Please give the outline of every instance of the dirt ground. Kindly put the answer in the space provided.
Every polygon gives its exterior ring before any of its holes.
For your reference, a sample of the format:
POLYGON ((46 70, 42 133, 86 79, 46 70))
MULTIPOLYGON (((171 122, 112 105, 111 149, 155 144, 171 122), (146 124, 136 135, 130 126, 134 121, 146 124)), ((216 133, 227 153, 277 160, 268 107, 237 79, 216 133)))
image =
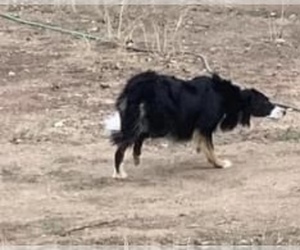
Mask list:
POLYGON ((164 140, 148 141, 145 146, 140 167, 133 167, 131 152, 127 153, 126 168, 130 178, 120 181, 112 179, 112 160, 114 149, 103 132, 101 120, 113 110, 114 99, 129 77, 142 70, 153 69, 190 79, 203 71, 203 66, 196 58, 172 52, 183 50, 206 55, 212 67, 226 77, 230 77, 244 87, 255 87, 266 93, 274 100, 300 107, 300 52, 299 48, 300 30, 300 8, 295 6, 284 6, 283 16, 281 6, 253 6, 249 7, 215 6, 131 6, 124 9, 120 24, 120 7, 86 6, 0 6, 1 12, 18 14, 25 19, 53 24, 69 29, 86 32, 105 38, 118 37, 121 42, 132 39, 135 46, 160 50, 156 54, 127 51, 112 44, 78 39, 65 34, 35 28, 0 19, 0 144, 0 243, 6 244, 122 244, 127 241, 131 244, 201 244, 205 245, 228 244, 300 244, 300 165, 300 115, 290 111, 285 118, 277 122, 264 119, 254 119, 251 129, 240 128, 225 134, 217 133, 215 137, 216 150, 219 156, 231 160, 235 166, 227 170, 214 169, 208 165, 203 155, 196 154, 193 144, 176 145, 164 140))

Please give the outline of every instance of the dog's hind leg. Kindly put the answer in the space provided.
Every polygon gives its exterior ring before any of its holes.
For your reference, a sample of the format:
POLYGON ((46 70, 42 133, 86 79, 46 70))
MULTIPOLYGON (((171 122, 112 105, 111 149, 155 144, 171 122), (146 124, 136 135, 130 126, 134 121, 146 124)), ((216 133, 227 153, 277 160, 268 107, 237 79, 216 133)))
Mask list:
POLYGON ((124 143, 120 145, 119 145, 116 152, 115 153, 115 165, 114 169, 113 178, 123 179, 127 177, 127 175, 124 169, 123 164, 123 163, 125 152, 129 145, 127 144, 129 143, 124 143))
POLYGON ((205 135, 205 136, 199 133, 198 143, 198 147, 203 151, 206 156, 207 160, 216 168, 228 168, 232 166, 232 163, 228 160, 221 160, 217 158, 214 152, 214 148, 211 134, 205 135))
POLYGON ((137 139, 134 144, 133 149, 133 155, 134 165, 137 166, 140 164, 140 158, 142 147, 144 141, 147 137, 147 135, 145 134, 141 134, 137 139))

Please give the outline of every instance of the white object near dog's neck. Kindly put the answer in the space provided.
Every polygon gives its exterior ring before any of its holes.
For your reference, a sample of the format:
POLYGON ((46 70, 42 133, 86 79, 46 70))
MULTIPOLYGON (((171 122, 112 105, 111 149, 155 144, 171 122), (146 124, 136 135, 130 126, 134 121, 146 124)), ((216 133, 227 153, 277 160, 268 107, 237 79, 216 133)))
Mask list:
POLYGON ((285 113, 285 109, 278 106, 274 106, 276 107, 273 109, 268 117, 272 119, 276 119, 276 120, 281 118, 283 117, 285 113))

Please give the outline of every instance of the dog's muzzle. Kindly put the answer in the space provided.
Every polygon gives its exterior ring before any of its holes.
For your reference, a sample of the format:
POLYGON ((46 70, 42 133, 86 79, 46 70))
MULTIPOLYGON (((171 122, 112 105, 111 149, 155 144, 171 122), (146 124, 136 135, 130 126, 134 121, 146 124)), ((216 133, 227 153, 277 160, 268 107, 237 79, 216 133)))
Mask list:
POLYGON ((286 113, 286 109, 278 106, 275 106, 272 110, 269 116, 268 116, 269 118, 277 120, 283 117, 286 113))

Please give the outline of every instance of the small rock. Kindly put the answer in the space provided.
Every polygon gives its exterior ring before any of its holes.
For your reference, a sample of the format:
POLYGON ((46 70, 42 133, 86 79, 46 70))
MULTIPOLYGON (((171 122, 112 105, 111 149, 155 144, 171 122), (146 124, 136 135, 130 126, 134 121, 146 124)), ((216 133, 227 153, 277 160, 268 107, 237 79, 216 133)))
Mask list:
POLYGON ((297 19, 297 15, 295 14, 291 14, 288 18, 293 21, 297 19))
POLYGON ((104 83, 100 83, 100 87, 103 89, 107 89, 110 88, 110 85, 104 83))
POLYGON ((270 15, 272 17, 276 17, 277 15, 277 13, 275 12, 271 12, 270 15))
POLYGON ((60 85, 58 84, 54 83, 51 85, 51 89, 52 91, 56 91, 56 90, 60 89, 60 85))
POLYGON ((212 47, 208 50, 210 50, 210 52, 214 53, 215 51, 216 53, 217 49, 216 47, 212 47))
POLYGON ((95 26, 95 27, 90 28, 89 31, 90 32, 95 32, 99 31, 99 28, 95 26))
POLYGON ((11 76, 15 76, 17 74, 15 72, 11 71, 9 71, 8 75, 11 76))
POLYGON ((13 138, 9 141, 13 144, 19 144, 23 141, 19 138, 14 138, 16 137, 13 138))
POLYGON ((114 66, 114 69, 117 70, 121 69, 121 65, 118 61, 114 66))
POLYGON ((194 24, 193 20, 188 20, 187 23, 189 25, 193 25, 194 24))
POLYGON ((56 122, 54 125, 55 128, 63 127, 64 125, 64 121, 62 120, 63 121, 56 122))
POLYGON ((87 19, 81 19, 81 21, 80 19, 81 23, 89 23, 91 21, 87 19))
POLYGON ((185 73, 190 73, 192 72, 188 69, 184 67, 183 69, 182 67, 182 71, 185 73))
POLYGON ((239 241, 239 245, 249 245, 249 242, 247 240, 243 239, 239 241))
POLYGON ((211 245, 213 244, 209 241, 203 241, 202 240, 201 245, 206 246, 211 245))
POLYGON ((246 47, 244 50, 245 53, 249 52, 251 49, 251 47, 246 47))
POLYGON ((278 44, 283 44, 287 41, 286 40, 282 38, 278 38, 274 41, 278 44))
POLYGON ((129 39, 125 42, 126 46, 126 47, 130 48, 133 47, 134 43, 135 42, 131 39, 129 39))

